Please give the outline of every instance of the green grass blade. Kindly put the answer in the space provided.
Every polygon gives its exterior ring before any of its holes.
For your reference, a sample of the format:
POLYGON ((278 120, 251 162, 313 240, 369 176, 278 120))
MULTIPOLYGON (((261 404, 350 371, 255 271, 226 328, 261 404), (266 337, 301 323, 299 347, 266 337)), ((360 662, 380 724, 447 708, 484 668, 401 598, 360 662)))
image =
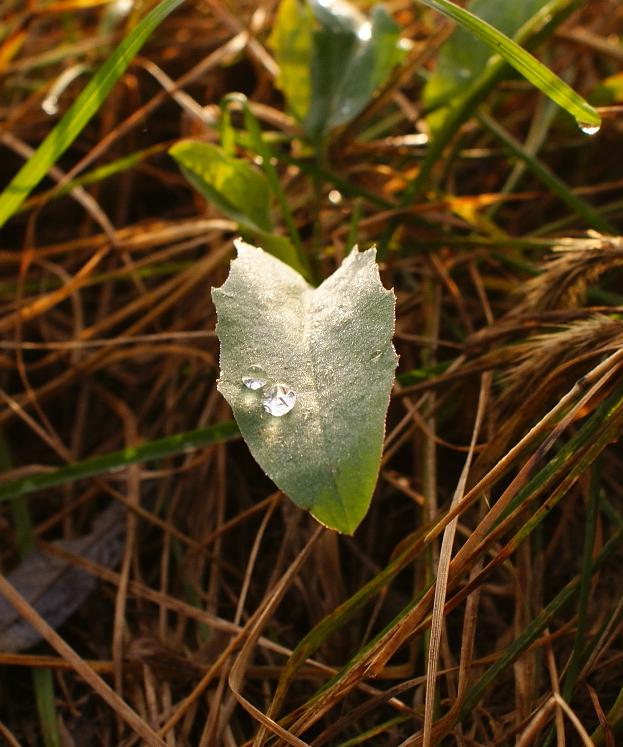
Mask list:
POLYGON ((378 573, 352 595, 327 615, 305 635, 297 645, 282 670, 270 710, 268 715, 275 716, 285 699, 286 693, 294 681, 296 674, 305 662, 310 657, 326 642, 328 638, 346 625, 362 607, 368 603, 384 588, 409 564, 422 548, 422 540, 429 527, 422 527, 413 534, 407 546, 378 573))
POLYGON ((564 678, 564 685, 562 691, 565 701, 570 702, 581 667, 589 631, 588 612, 588 605, 591 592, 592 580, 591 566, 595 543, 595 537, 600 498, 600 462, 598 459, 592 466, 589 493, 589 502, 585 530, 584 545, 576 630, 575 640, 568 668, 564 678))
MULTIPOLYGON (((61 747, 61 738, 58 725, 58 715, 56 707, 53 672, 49 669, 32 668, 31 672, 40 727, 45 747, 61 747)), ((20 557, 25 558, 35 545, 35 535, 27 501, 22 497, 12 502, 11 509, 12 522, 20 557)), ((0 430, 0 472, 10 469, 12 465, 11 454, 3 433, 0 430)))
POLYGON ((58 725, 58 716, 56 707, 54 685, 53 673, 51 669, 33 669, 32 674, 35 692, 35 696, 39 717, 40 725, 45 747, 61 747, 62 743, 58 725))
POLYGON ((22 203, 74 140, 98 110, 116 82, 154 30, 184 0, 162 0, 132 31, 118 46, 87 85, 53 130, 49 134, 0 195, 0 228, 14 215, 22 203))
POLYGON ((94 457, 44 473, 4 483, 0 487, 0 501, 7 500, 39 490, 69 483, 124 468, 130 465, 171 456, 236 438, 239 434, 236 424, 232 421, 224 421, 201 429, 179 433, 172 436, 147 442, 138 446, 125 449, 94 457))
POLYGON ((423 4, 449 17, 467 29, 498 53, 524 77, 574 117, 580 127, 600 128, 601 119, 597 111, 568 85, 528 52, 492 26, 468 11, 447 0, 417 0, 423 4))
POLYGON ((60 187, 55 187, 37 194, 26 201, 20 206, 17 212, 27 211, 48 200, 58 199, 70 193, 74 188, 98 183, 103 181, 140 164, 150 157, 167 151, 171 144, 166 142, 157 144, 145 149, 136 151, 128 155, 105 164, 83 174, 75 179, 69 181, 60 187))

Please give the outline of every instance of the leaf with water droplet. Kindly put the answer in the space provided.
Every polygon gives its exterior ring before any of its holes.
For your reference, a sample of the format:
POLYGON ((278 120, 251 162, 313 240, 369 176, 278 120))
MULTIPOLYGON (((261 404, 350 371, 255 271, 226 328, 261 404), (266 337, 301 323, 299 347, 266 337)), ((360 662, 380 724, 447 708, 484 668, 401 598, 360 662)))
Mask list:
POLYGON ((364 252, 353 251, 333 274, 315 289, 299 274, 261 249, 237 241, 238 256, 224 285, 211 291, 218 315, 217 331, 221 346, 219 390, 230 404, 242 434, 255 459, 274 482, 299 506, 310 511, 321 523, 340 532, 352 533, 366 514, 378 476, 387 410, 397 359, 392 344, 395 302, 394 294, 381 285, 373 248, 364 252), (270 384, 261 397, 246 388, 241 380, 252 365, 261 365, 270 384))

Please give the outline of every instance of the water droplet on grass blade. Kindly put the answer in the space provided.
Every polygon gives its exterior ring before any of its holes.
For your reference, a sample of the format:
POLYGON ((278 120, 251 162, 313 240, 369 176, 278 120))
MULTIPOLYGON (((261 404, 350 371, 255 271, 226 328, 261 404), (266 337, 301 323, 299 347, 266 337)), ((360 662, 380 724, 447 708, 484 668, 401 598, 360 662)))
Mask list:
POLYGON ((594 135, 598 133, 600 129, 600 124, 594 125, 594 124, 578 122, 578 126, 583 133, 587 135, 594 135))
POLYGON ((266 385, 267 381, 266 374, 260 365, 251 365, 246 375, 242 377, 242 382, 245 387, 254 391, 261 389, 266 385))
POLYGON ((296 402, 296 394, 290 386, 283 384, 275 384, 268 388, 264 393, 262 403, 264 410, 273 416, 280 417, 291 411, 296 402))

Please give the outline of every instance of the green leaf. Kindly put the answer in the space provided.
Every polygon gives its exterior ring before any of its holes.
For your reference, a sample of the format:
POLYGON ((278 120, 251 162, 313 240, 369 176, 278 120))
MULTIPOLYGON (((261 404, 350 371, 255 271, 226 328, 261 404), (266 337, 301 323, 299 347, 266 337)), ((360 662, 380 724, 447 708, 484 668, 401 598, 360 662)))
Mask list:
POLYGON ((255 230, 271 231, 272 226, 270 211, 270 192, 267 180, 264 174, 248 162, 226 154, 224 150, 216 145, 190 140, 181 140, 169 149, 169 153, 177 162, 189 182, 209 201, 225 214, 238 222, 241 226, 255 230))
POLYGON ((271 189, 266 175, 247 161, 230 156, 221 148, 215 145, 191 140, 182 140, 171 147, 168 152, 177 162, 188 181, 207 199, 226 215, 237 222, 241 233, 263 242, 267 250, 305 276, 309 277, 309 269, 304 265, 297 249, 288 238, 272 233, 271 202, 271 189))
POLYGON ((98 110, 115 83, 122 74, 154 30, 184 0, 162 0, 132 31, 118 46, 87 85, 53 130, 49 134, 0 195, 0 228, 18 210, 21 204, 70 145, 98 110))
POLYGON ((298 273, 258 248, 237 241, 238 256, 224 285, 211 291, 218 315, 217 331, 221 346, 219 390, 230 404, 242 434, 256 460, 272 480, 301 508, 308 509, 319 522, 341 532, 352 533, 366 514, 378 476, 386 415, 397 359, 391 342, 394 324, 395 295, 381 286, 373 249, 361 253, 354 249, 337 271, 314 290, 298 273), (263 400, 272 384, 287 384, 297 394, 293 409, 279 418, 264 411, 263 400), (263 368, 264 390, 253 391, 245 387, 241 379, 252 374, 254 365, 263 368))
MULTIPOLYGON (((491 47, 485 44, 464 27, 458 26, 446 42, 442 45, 437 56, 435 67, 423 90, 422 99, 426 109, 438 107, 428 115, 427 120, 432 131, 437 131, 448 113, 443 105, 455 96, 463 94, 467 86, 483 72, 492 53, 491 47)), ((519 3, 515 0, 474 0, 468 4, 469 11, 511 38, 532 15, 545 5, 548 0, 524 0, 519 3)))
POLYGON ((281 0, 274 27, 268 42, 274 53, 280 68, 276 81, 277 86, 283 91, 291 111, 299 121, 303 121, 307 115, 311 96, 311 72, 312 38, 314 21, 311 9, 306 2, 299 0, 281 0))
POLYGON ((307 280, 311 280, 310 268, 299 259, 300 254, 290 239, 286 236, 260 231, 256 231, 253 235, 254 240, 261 244, 268 252, 278 259, 287 264, 300 274, 307 280))
POLYGON ((405 52, 399 42, 399 27, 383 7, 374 7, 369 21, 355 6, 343 0, 329 4, 316 0, 301 3, 297 0, 283 0, 270 41, 281 70, 277 83, 284 92, 291 110, 302 123, 307 134, 313 139, 319 139, 328 131, 353 119, 371 99, 376 89, 386 81, 393 68, 402 58, 405 52))
POLYGON ((597 111, 568 85, 528 52, 491 25, 467 10, 456 5, 448 0, 417 0, 423 4, 451 18, 484 42, 500 55, 522 75, 550 98, 575 117, 580 127, 590 129, 600 126, 601 119, 597 111))

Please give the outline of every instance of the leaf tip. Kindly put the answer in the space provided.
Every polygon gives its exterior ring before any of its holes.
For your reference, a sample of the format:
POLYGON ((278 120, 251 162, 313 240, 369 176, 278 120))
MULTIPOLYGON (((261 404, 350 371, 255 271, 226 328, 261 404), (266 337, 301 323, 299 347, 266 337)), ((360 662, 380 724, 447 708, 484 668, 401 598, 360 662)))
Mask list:
POLYGON ((242 257, 246 253, 250 253, 256 251, 263 251, 259 248, 245 241, 240 237, 236 237, 233 241, 238 257, 242 257))

